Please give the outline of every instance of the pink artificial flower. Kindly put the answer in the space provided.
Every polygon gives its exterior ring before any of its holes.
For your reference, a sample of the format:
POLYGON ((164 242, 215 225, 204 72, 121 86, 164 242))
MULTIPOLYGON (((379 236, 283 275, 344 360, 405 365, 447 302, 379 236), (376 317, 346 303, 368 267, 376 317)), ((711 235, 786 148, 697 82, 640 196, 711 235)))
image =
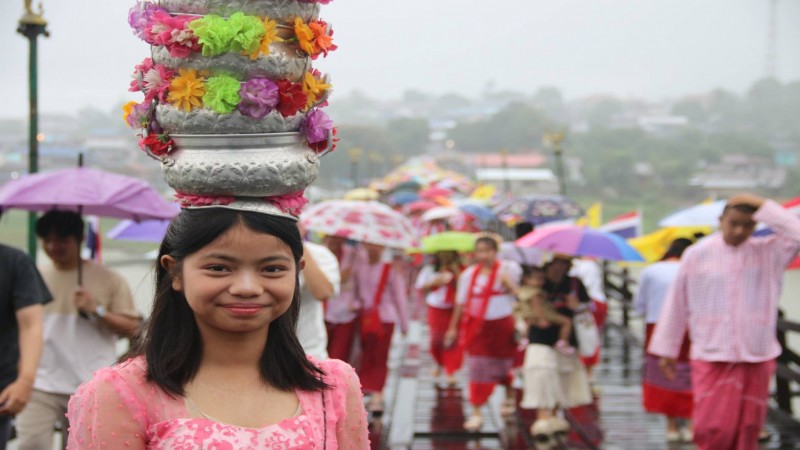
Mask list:
POLYGON ((282 211, 293 216, 298 217, 307 203, 308 203, 308 199, 304 197, 304 190, 294 192, 272 197, 264 197, 267 202, 271 203, 282 211))
POLYGON ((152 58, 145 58, 140 64, 136 65, 133 74, 131 75, 133 79, 130 84, 129 91, 134 92, 142 91, 143 85, 144 84, 143 79, 145 74, 155 67, 152 58))
POLYGON ((158 98, 159 102, 166 103, 166 95, 173 77, 175 73, 159 64, 145 73, 143 79, 144 84, 143 91, 145 94, 145 102, 150 103, 154 98, 158 98))
POLYGON ((187 57, 191 52, 200 50, 198 40, 192 31, 187 28, 187 24, 192 21, 197 19, 196 17, 183 15, 173 16, 165 12, 158 11, 152 14, 152 24, 148 30, 154 37, 154 44, 165 46, 172 57, 181 58, 187 57))
POLYGON ((313 109, 307 113, 300 126, 300 132, 305 136, 308 143, 313 144, 325 141, 328 139, 329 134, 333 129, 333 122, 325 112, 320 109, 313 109))
POLYGON ((151 23, 153 14, 157 12, 168 12, 164 9, 152 2, 146 2, 138 1, 130 10, 128 20, 129 24, 133 29, 136 36, 150 44, 154 44, 154 37, 148 29, 151 23))
POLYGON ((234 196, 218 196, 208 195, 208 196, 188 194, 186 193, 176 192, 175 196, 182 208, 186 208, 192 206, 197 207, 219 205, 228 205, 236 200, 234 196))

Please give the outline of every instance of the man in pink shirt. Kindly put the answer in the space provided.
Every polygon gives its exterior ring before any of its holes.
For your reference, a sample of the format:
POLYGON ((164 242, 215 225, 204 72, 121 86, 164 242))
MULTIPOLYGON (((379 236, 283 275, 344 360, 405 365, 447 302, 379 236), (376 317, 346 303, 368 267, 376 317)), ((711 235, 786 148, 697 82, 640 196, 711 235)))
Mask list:
POLYGON ((740 194, 729 199, 720 219, 720 232, 708 237, 686 251, 675 281, 667 294, 649 349, 650 353, 661 356, 660 365, 667 378, 675 376, 675 360, 687 327, 692 343, 691 355, 692 383, 695 402, 693 412, 694 440, 699 449, 754 449, 758 447, 758 437, 766 416, 769 381, 775 370, 775 358, 782 352, 776 337, 776 322, 784 269, 800 250, 800 220, 773 201, 749 194, 740 194), (758 221, 768 224, 776 233, 763 237, 751 237, 758 221))

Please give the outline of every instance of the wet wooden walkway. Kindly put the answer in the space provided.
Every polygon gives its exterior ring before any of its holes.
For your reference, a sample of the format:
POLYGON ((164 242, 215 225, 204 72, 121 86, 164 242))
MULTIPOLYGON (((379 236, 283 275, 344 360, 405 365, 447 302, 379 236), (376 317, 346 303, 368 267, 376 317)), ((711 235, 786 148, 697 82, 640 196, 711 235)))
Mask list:
MULTIPOLYGON (((570 410, 566 416, 573 427, 561 442, 547 447, 537 447, 527 430, 535 419, 534 412, 520 409, 509 421, 502 420, 498 411, 503 399, 502 388, 498 388, 484 411, 485 422, 480 434, 463 431, 462 424, 470 409, 466 397, 466 380, 462 372, 455 388, 444 386, 429 373, 433 364, 429 355, 427 331, 421 323, 415 321, 407 338, 395 340, 390 361, 390 375, 387 387, 387 412, 383 417, 374 419, 371 426, 372 449, 416 449, 425 450, 506 449, 511 450, 544 448, 630 450, 695 449, 690 443, 669 444, 665 442, 665 422, 661 416, 645 414, 641 406, 640 370, 642 362, 641 344, 638 337, 611 323, 606 329, 601 364, 595 369, 594 380, 595 402, 591 405, 570 410)), ((762 444, 761 449, 800 449, 800 424, 772 412, 765 429, 771 434, 769 441, 762 444)))

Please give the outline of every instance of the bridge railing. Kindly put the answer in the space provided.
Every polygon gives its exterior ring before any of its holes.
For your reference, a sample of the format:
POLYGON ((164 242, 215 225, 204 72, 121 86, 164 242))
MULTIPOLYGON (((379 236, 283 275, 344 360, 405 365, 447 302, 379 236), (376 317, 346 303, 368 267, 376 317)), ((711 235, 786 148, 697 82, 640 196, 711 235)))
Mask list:
MULTIPOLYGON (((796 421, 800 421, 800 411, 793 412, 792 399, 800 397, 800 391, 792 386, 800 386, 800 356, 796 349, 789 348, 787 337, 788 333, 800 333, 800 322, 785 319, 783 312, 779 310, 779 318, 777 324, 777 337, 782 349, 782 353, 777 359, 775 378, 775 391, 772 395, 778 410, 796 421)), ((617 325, 621 327, 627 340, 638 341, 642 331, 633 329, 632 322, 638 324, 642 322, 630 320, 638 315, 633 306, 633 294, 637 281, 631 274, 627 267, 620 267, 614 263, 604 262, 603 267, 604 289, 609 302, 613 302, 620 311, 617 325)))

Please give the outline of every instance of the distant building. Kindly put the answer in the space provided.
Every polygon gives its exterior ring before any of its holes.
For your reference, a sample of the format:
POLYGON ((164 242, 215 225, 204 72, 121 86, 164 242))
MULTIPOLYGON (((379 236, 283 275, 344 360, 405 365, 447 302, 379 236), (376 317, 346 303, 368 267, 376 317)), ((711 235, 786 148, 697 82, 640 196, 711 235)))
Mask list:
POLYGON ((723 198, 735 193, 746 191, 773 190, 781 188, 786 181, 787 171, 784 167, 777 167, 771 159, 741 154, 725 155, 720 162, 707 165, 690 179, 689 184, 703 189, 709 196, 723 198))

